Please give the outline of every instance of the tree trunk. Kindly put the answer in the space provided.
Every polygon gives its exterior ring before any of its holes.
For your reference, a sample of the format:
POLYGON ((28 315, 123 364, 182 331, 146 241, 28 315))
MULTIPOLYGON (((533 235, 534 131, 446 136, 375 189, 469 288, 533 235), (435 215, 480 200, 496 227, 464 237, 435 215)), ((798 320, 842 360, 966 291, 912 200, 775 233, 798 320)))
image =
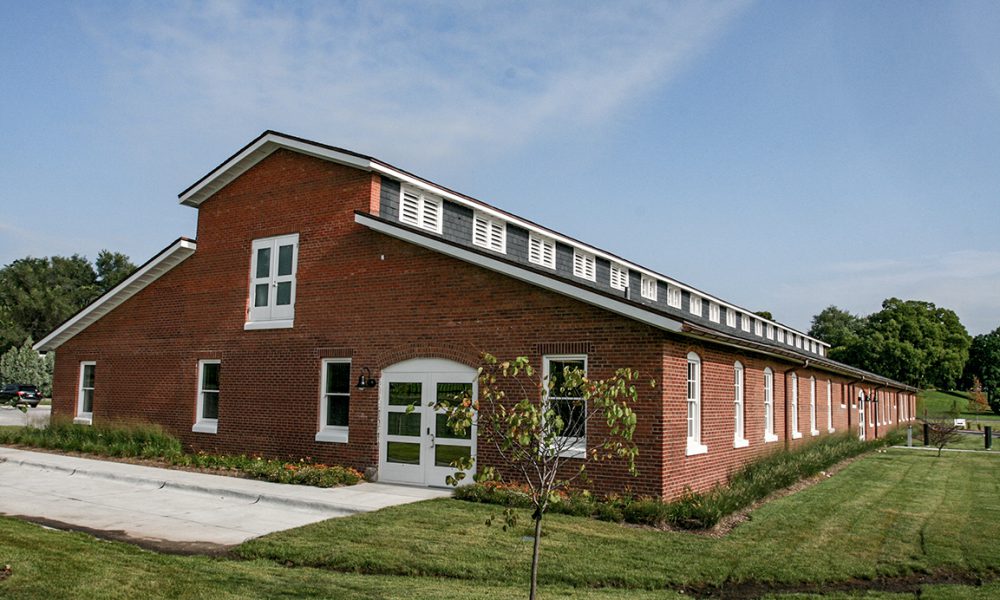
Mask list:
POLYGON ((537 577, 539 560, 541 532, 542 514, 540 511, 536 511, 533 516, 535 523, 534 531, 533 552, 531 568, 531 574, 529 600, 536 600, 537 588, 537 577))

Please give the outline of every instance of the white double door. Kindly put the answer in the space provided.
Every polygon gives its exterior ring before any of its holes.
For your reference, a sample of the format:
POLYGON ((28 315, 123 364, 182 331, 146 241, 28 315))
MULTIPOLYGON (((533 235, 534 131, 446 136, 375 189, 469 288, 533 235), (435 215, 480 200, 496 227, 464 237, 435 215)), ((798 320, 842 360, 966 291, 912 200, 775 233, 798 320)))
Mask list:
MULTIPOLYGON (((381 481, 416 484, 440 487, 447 486, 446 478, 457 471, 450 463, 459 458, 476 458, 476 428, 457 436, 448 426, 446 416, 434 406, 439 402, 452 400, 456 395, 467 393, 475 399, 477 393, 476 370, 461 364, 441 359, 412 359, 383 369, 379 385, 380 403, 379 436, 379 477, 381 481)), ((467 473, 466 482, 470 482, 474 469, 467 473)))

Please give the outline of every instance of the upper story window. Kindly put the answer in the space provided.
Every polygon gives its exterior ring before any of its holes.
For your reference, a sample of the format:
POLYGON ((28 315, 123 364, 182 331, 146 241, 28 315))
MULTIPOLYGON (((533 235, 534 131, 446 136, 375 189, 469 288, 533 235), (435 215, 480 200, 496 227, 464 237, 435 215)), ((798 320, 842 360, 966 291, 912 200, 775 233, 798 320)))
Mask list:
POLYGON ((351 380, 350 374, 351 366, 351 359, 323 359, 321 363, 320 426, 314 440, 322 442, 348 442, 348 433, 351 380))
POLYGON ((586 402, 581 396, 581 390, 568 387, 565 378, 566 370, 579 369, 585 377, 587 368, 587 355, 567 355, 565 356, 543 356, 543 373, 547 388, 545 399, 547 404, 559 417, 563 424, 557 443, 563 456, 582 457, 586 454, 586 402))
POLYGON ((93 415, 93 406, 95 385, 96 363, 92 361, 85 361, 80 363, 80 380, 79 384, 76 417, 73 422, 80 424, 91 424, 93 415))
POLYGON ((736 313, 731 309, 727 307, 726 314, 726 322, 727 326, 734 328, 736 327, 736 313))
POLYGON ((473 244, 500 253, 505 253, 506 247, 506 223, 502 220, 491 218, 479 213, 475 213, 473 221, 473 244))
POLYGON ((702 316, 702 298, 698 296, 692 294, 690 297, 690 304, 689 309, 692 314, 698 316, 702 316))
POLYGON ((774 326, 771 324, 767 324, 766 327, 766 337, 771 340, 775 339, 774 338, 774 326))
POLYGON ((750 328, 750 317, 746 313, 741 315, 741 327, 743 331, 749 333, 751 329, 750 328))
POLYGON ((785 339, 785 331, 781 328, 777 329, 777 341, 781 343, 784 343, 785 339))
POLYGON ((694 352, 687 354, 687 455, 701 454, 707 452, 707 447, 701 443, 701 361, 699 356, 694 352))
POLYGON ((573 270, 574 276, 591 281, 596 281, 596 273, 595 258, 593 255, 585 253, 577 249, 574 249, 573 260, 573 270))
POLYGON ((821 356, 825 356, 825 350, 824 346, 820 345, 819 344, 818 351, 819 355, 821 356))
POLYGON ((801 349, 802 347, 803 349, 803 339, 801 336, 797 335, 795 337, 796 347, 801 349))
POLYGON ((719 305, 713 302, 709 302, 709 319, 712 321, 717 323, 720 322, 720 309, 719 305))
POLYGON ((759 336, 763 336, 763 324, 761 321, 757 320, 756 319, 754 327, 754 331, 755 335, 759 336))
POLYGON ((294 316, 298 246, 298 234, 254 240, 252 244, 251 279, 248 319, 244 329, 258 329, 292 327, 294 316))
POLYGON ((641 296, 644 298, 655 301, 657 300, 657 279, 643 275, 641 276, 641 296))
POLYGON ((416 189, 403 186, 401 192, 399 215, 399 220, 403 223, 431 231, 440 234, 442 230, 443 218, 443 207, 441 198, 437 197, 416 189))
POLYGON ((553 240, 539 236, 531 232, 529 235, 529 250, 528 254, 529 262, 551 269, 556 269, 555 254, 555 243, 553 240))
POLYGON ((196 421, 191 431, 216 434, 217 429, 219 410, 221 360, 199 360, 198 385, 198 393, 196 405, 196 421))
POLYGON ((628 269, 622 265, 612 262, 610 266, 610 286, 614 289, 624 291, 628 286, 628 269))
POLYGON ((681 308, 682 302, 682 292, 680 288, 672 285, 668 285, 667 290, 667 304, 672 307, 677 308, 681 308))

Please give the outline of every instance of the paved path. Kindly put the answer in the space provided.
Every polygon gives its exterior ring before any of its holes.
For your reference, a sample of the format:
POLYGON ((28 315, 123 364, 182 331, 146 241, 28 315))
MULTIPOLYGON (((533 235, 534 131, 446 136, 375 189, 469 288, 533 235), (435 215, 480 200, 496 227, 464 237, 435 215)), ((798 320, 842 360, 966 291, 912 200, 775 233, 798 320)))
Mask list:
POLYGON ((0 407, 0 426, 12 425, 21 426, 26 425, 26 420, 32 425, 38 427, 43 427, 48 425, 50 419, 51 407, 47 405, 30 408, 27 414, 21 412, 20 410, 10 406, 5 405, 0 407))
POLYGON ((77 529, 162 550, 182 551, 211 551, 261 535, 324 520, 432 498, 449 496, 450 491, 369 482, 338 488, 319 488, 266 482, 89 459, 0 447, 0 513, 61 527, 77 529))

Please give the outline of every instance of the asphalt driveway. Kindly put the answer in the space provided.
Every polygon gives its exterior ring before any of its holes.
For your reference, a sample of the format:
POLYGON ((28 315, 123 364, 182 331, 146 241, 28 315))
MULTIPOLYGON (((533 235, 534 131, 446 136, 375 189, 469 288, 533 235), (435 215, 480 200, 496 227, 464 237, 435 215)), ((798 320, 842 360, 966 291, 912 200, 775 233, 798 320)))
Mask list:
POLYGON ((368 483, 329 489, 289 485, 12 449, 0 446, 0 513, 56 527, 86 531, 105 538, 117 539, 160 550, 180 552, 211 552, 272 532, 391 506, 450 495, 450 491, 377 483, 368 483))

